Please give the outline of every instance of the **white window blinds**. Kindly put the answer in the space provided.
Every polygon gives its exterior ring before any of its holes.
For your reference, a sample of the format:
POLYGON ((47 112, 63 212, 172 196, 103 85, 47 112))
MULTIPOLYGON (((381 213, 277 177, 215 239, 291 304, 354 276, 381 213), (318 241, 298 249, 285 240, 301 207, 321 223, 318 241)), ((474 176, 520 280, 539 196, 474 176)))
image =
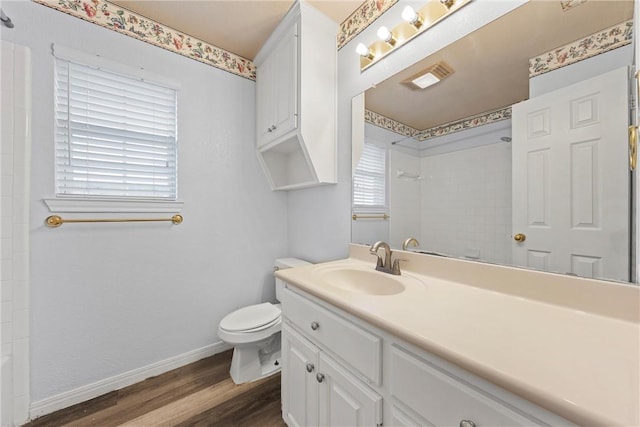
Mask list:
POLYGON ((114 197, 119 198, 149 198, 167 200, 175 200, 177 196, 177 95, 176 90, 136 78, 56 58, 56 135, 55 139, 56 165, 56 196, 114 197))
POLYGON ((386 149, 365 142, 361 157, 356 168, 353 180, 353 204, 354 208, 362 210, 384 210, 387 208, 386 185, 386 162, 387 156, 386 149))

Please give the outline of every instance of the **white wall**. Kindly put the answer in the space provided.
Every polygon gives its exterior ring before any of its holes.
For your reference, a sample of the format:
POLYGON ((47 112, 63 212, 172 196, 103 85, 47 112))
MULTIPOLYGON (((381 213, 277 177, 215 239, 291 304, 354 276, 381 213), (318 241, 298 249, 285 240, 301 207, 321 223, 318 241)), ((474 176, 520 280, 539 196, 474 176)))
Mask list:
POLYGON ((465 150, 422 158, 422 232, 420 242, 423 249, 442 253, 456 257, 463 257, 510 265, 511 225, 511 147, 509 143, 502 142, 465 150))
POLYGON ((185 353, 216 347, 216 326, 223 316, 237 307, 273 298, 273 259, 287 255, 287 194, 271 192, 255 156, 254 82, 211 67, 31 2, 3 2, 2 7, 16 25, 10 36, 4 29, 2 35, 33 50, 33 153, 31 165, 31 397, 36 406, 58 401, 70 392, 185 353), (177 226, 163 223, 137 224, 68 224, 56 229, 46 228, 42 222, 50 213, 41 200, 54 195, 53 131, 53 78, 52 43, 99 54, 122 63, 138 66, 180 82, 179 103, 179 198, 184 201, 184 223, 177 226))
POLYGON ((1 153, 0 174, 2 184, 0 190, 0 239, 1 243, 0 256, 1 332, 1 372, 0 425, 5 426, 23 422, 27 419, 29 402, 29 378, 28 373, 29 353, 29 243, 28 239, 29 217, 29 175, 27 166, 30 153, 30 125, 31 105, 29 93, 31 82, 30 50, 2 39, 1 46, 1 97, 0 101, 1 117, 1 153))
POLYGON ((419 240, 421 236, 421 208, 422 180, 403 177, 398 177, 398 170, 414 175, 422 175, 422 168, 420 158, 397 149, 391 149, 389 153, 390 172, 389 179, 390 202, 389 243, 392 248, 401 248, 404 241, 411 236, 419 240))

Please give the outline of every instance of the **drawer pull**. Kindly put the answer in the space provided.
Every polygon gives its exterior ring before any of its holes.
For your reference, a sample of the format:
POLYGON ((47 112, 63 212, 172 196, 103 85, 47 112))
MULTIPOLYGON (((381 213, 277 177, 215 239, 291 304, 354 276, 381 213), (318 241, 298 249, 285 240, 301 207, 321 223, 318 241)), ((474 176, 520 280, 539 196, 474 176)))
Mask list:
POLYGON ((311 322, 311 329, 315 331, 316 330, 319 328, 319 323, 315 321, 311 322))
POLYGON ((469 420, 461 420, 459 424, 459 427, 476 427, 475 423, 473 421, 469 420))
POLYGON ((308 363, 307 362, 306 367, 307 372, 312 373, 315 368, 313 364, 312 363, 308 363))
POLYGON ((322 383, 324 380, 325 376, 323 374, 319 373, 317 373, 316 376, 316 380, 320 383, 322 383))

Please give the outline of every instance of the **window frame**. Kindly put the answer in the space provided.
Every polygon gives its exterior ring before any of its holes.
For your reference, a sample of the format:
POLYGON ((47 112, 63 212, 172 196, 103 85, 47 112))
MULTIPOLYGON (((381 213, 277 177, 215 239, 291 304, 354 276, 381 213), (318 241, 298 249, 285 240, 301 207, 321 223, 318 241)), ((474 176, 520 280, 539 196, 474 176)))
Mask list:
POLYGON ((356 164, 352 180, 352 189, 351 193, 352 203, 352 214, 389 214, 390 209, 389 196, 389 149, 382 143, 369 139, 365 139, 363 146, 363 155, 366 145, 370 145, 384 150, 385 165, 382 176, 384 177, 384 206, 356 205, 355 202, 355 178, 358 173, 357 165, 356 164))
MULTIPOLYGON (((176 165, 175 171, 176 199, 167 199, 147 197, 107 196, 73 195, 57 194, 57 170, 55 148, 52 154, 54 163, 53 190, 54 197, 44 197, 43 201, 51 212, 136 212, 147 213, 180 212, 184 204, 179 198, 178 185, 179 187, 178 172, 179 147, 176 128, 176 165)), ((55 60, 59 59, 115 73, 150 82, 172 89, 176 91, 176 127, 178 126, 178 108, 180 84, 176 81, 150 72, 143 68, 127 65, 108 59, 96 54, 90 54, 54 44, 53 49, 53 66, 55 70, 55 60)), ((53 92, 54 98, 56 94, 55 88, 53 92)), ((57 127, 54 123, 54 132, 57 127)), ((56 115, 54 108, 54 119, 56 115)), ((55 105, 55 98, 52 103, 55 105)))

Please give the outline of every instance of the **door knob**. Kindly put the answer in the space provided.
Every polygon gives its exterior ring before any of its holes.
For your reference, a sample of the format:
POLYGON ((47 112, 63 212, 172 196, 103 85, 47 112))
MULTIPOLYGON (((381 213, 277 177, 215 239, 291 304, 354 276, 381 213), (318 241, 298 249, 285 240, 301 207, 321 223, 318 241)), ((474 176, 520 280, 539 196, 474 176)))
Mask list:
POLYGON ((521 243, 522 241, 523 243, 526 239, 526 235, 522 233, 518 233, 514 235, 514 240, 521 243))

